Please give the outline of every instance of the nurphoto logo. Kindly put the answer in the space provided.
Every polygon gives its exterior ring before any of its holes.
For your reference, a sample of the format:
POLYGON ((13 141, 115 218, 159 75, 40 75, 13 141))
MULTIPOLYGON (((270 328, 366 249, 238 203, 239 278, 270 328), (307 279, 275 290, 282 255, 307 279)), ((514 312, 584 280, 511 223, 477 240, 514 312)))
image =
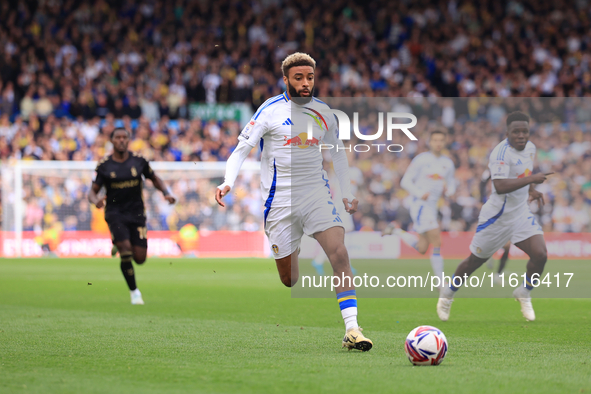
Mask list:
MULTIPOLYGON (((402 131, 410 140, 414 141, 418 140, 409 129, 417 125, 417 117, 410 113, 387 112, 385 118, 387 119, 386 130, 386 137, 387 141, 392 141, 393 131, 398 130, 402 131), (402 118, 410 119, 410 123, 394 123, 395 118, 397 121, 402 118)), ((378 112, 378 131, 374 134, 362 134, 359 129, 359 112, 353 112, 353 131, 355 136, 362 141, 374 141, 379 139, 384 134, 384 112, 378 112)), ((334 109, 327 109, 322 111, 325 115, 335 115, 339 122, 338 131, 338 138, 344 141, 351 139, 351 123, 349 117, 345 112, 334 109)), ((344 150, 359 152, 367 152, 374 149, 378 152, 385 150, 394 153, 403 151, 403 146, 399 144, 392 144, 378 143, 376 144, 356 144, 345 147, 344 150)), ((312 127, 313 128, 312 120, 308 119, 307 126, 308 139, 313 139, 312 127)), ((320 143, 319 150, 336 148, 331 144, 320 143)), ((337 151, 344 148, 337 147, 337 151)))

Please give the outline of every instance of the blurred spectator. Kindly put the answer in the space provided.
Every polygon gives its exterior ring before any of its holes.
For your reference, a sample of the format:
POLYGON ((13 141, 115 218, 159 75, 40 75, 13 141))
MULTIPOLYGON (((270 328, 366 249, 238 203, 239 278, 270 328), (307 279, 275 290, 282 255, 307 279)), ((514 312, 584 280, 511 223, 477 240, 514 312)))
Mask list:
MULTIPOLYGON (((284 88, 279 62, 292 51, 309 52, 317 61, 316 95, 331 97, 460 97, 464 100, 441 100, 442 105, 398 104, 397 112, 412 110, 421 120, 420 130, 433 120, 450 129, 449 154, 455 162, 458 194, 440 207, 444 229, 468 230, 474 227, 483 198, 480 183, 490 150, 503 138, 505 114, 521 108, 534 118, 532 141, 538 146, 537 170, 554 171, 558 174, 539 188, 547 194, 547 206, 534 211, 545 229, 557 231, 590 231, 591 179, 591 2, 570 0, 557 6, 533 0, 507 3, 491 2, 453 2, 443 7, 435 0, 413 3, 382 0, 362 3, 349 0, 305 2, 269 1, 252 3, 223 0, 212 2, 141 0, 133 3, 103 0, 90 2, 1 2, 0 6, 0 99, 0 161, 10 158, 38 160, 97 160, 110 153, 109 133, 116 127, 126 127, 133 137, 129 148, 155 161, 225 161, 236 145, 236 138, 243 125, 235 120, 188 119, 190 104, 247 103, 253 110, 284 88), (524 103, 522 108, 511 104, 511 97, 549 97, 524 103)), ((406 194, 398 184, 411 157, 427 149, 423 140, 394 155, 351 154, 355 195, 369 208, 354 218, 358 229, 377 229, 387 220, 397 219, 404 227, 410 223, 405 202, 406 194)), ((186 206, 177 212, 148 197, 150 229, 181 228, 186 221, 208 229, 260 228, 262 211, 257 179, 244 177, 239 185, 244 191, 233 200, 225 216, 207 200, 219 179, 200 180, 182 190, 186 206)), ((28 185, 25 227, 44 226, 38 215, 56 215, 65 229, 108 231, 98 213, 83 200, 90 180, 81 178, 70 190, 64 189, 66 178, 59 177, 28 185)), ((170 184, 181 189, 182 179, 170 184)))
POLYGON ((555 201, 552 218, 554 225, 554 230, 561 232, 571 232, 574 212, 565 199, 559 195, 555 201))

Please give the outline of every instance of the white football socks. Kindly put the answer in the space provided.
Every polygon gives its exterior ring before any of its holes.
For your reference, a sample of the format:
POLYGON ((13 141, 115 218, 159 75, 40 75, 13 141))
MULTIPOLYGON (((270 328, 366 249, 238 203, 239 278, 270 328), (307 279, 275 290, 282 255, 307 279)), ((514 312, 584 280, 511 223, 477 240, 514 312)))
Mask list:
POLYGON ((342 316, 345 323, 346 329, 347 330, 359 327, 357 320, 357 307, 350 307, 345 309, 341 310, 342 316))
POLYGON ((454 295, 455 295, 455 291, 453 291, 450 287, 446 286, 445 286, 441 288, 440 294, 440 298, 453 299, 454 295))
MULTIPOLYGON (((442 278, 443 274, 444 262, 443 257, 438 253, 434 252, 431 256, 430 259, 431 265, 435 276, 437 276, 443 280, 442 278)), ((440 248, 435 248, 438 249, 440 248)))

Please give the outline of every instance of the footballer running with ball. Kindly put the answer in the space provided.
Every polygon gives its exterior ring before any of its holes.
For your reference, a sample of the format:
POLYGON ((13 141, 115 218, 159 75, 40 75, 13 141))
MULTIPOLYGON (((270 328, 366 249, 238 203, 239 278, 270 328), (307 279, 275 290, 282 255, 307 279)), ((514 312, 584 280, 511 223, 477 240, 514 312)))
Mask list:
POLYGON ((357 302, 348 253, 344 243, 344 233, 343 222, 331 197, 327 175, 322 166, 323 158, 318 145, 325 143, 333 145, 330 151, 341 191, 342 202, 347 213, 352 215, 357 209, 358 202, 351 194, 348 162, 343 143, 337 137, 337 124, 334 116, 323 116, 322 112, 330 108, 326 104, 313 97, 316 62, 308 55, 303 53, 295 53, 285 58, 282 64, 283 80, 287 87, 287 91, 266 101, 257 111, 238 137, 238 145, 228 159, 224 183, 217 188, 215 198, 219 205, 224 206, 222 199, 233 187, 241 165, 255 146, 261 146, 261 187, 264 206, 264 229, 271 245, 281 281, 287 287, 295 286, 299 276, 298 256, 302 235, 315 237, 326 253, 334 271, 334 275, 344 279, 340 286, 336 287, 337 298, 345 324, 346 333, 341 346, 368 352, 374 344, 362 334, 357 321, 357 302), (309 118, 312 129, 312 138, 306 132, 309 118))
POLYGON ((482 208, 479 216, 477 229, 470 245, 471 255, 457 267, 450 286, 442 289, 437 306, 437 312, 440 319, 444 321, 448 320, 454 295, 459 288, 460 283, 457 279, 469 276, 509 241, 527 254, 529 258, 526 268, 526 281, 514 290, 513 295, 520 303, 523 316, 529 321, 536 320, 531 301, 530 292, 533 288, 532 279, 542 275, 547 259, 547 252, 542 229, 529 209, 529 202, 535 200, 540 204, 544 204, 543 194, 535 190, 535 185, 543 183, 551 173, 539 173, 532 175, 533 165, 537 147, 529 140, 530 131, 528 115, 520 111, 509 114, 506 121, 507 131, 507 138, 494 148, 489 158, 489 166, 492 182, 492 194, 482 208))

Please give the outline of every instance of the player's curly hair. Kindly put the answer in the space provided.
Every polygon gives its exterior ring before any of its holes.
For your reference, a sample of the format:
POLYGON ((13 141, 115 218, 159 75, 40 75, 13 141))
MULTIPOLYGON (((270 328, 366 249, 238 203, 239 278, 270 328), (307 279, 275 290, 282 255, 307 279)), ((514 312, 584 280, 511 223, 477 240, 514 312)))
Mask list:
POLYGON ((507 116, 506 123, 507 128, 512 122, 517 121, 524 121, 528 123, 530 122, 530 117, 525 113, 521 111, 514 111, 507 116))
POLYGON ((302 66, 310 66, 315 70, 316 63, 314 59, 309 55, 305 53, 297 52, 286 57, 283 61, 281 66, 282 70, 284 76, 288 76, 289 69, 293 67, 302 66))

